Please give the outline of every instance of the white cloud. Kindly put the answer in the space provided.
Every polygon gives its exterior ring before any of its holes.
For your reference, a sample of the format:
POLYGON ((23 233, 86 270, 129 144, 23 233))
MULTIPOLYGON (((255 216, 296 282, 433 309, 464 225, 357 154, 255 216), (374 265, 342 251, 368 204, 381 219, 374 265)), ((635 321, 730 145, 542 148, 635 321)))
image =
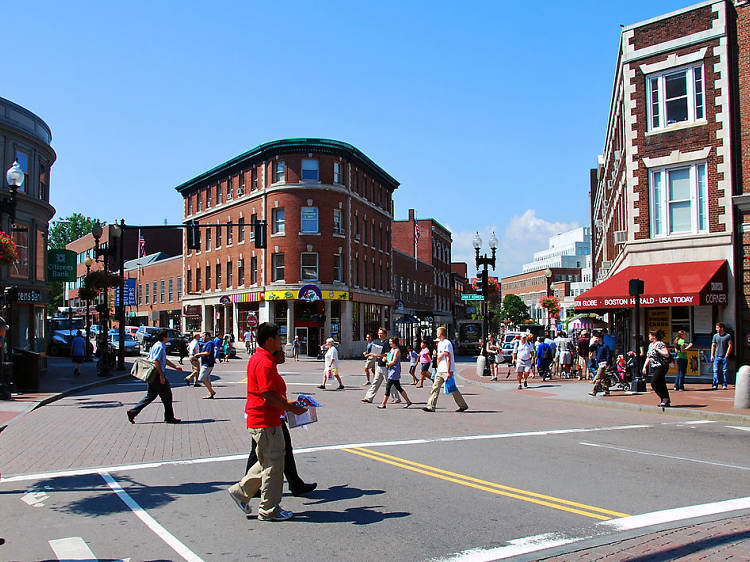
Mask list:
MULTIPOLYGON (((552 236, 581 226, 576 222, 549 221, 536 216, 536 210, 528 209, 521 215, 516 215, 511 217, 502 235, 498 235, 500 243, 497 257, 495 275, 501 277, 520 273, 523 264, 532 261, 534 252, 548 248, 548 239, 552 236)), ((465 261, 469 266, 469 272, 472 277, 475 270, 475 252, 472 245, 472 241, 475 231, 467 232, 460 232, 452 231, 453 242, 452 247, 452 260, 456 262, 465 261)), ((496 225, 477 226, 477 228, 483 240, 481 253, 489 253, 488 239, 491 232, 500 232, 496 225)))

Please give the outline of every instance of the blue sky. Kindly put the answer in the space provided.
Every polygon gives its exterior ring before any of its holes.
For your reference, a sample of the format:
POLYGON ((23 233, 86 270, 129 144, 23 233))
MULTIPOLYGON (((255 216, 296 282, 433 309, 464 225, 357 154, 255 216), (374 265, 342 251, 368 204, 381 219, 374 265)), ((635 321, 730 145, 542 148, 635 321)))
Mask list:
POLYGON ((5 77, 1 95, 37 113, 50 125, 58 158, 52 169, 51 198, 60 218, 77 211, 99 218, 146 224, 181 221, 182 203, 173 186, 260 143, 287 137, 322 137, 342 140, 358 147, 402 183, 395 195, 395 218, 405 218, 411 206, 419 217, 433 217, 454 232, 454 258, 473 261, 469 239, 476 229, 487 239, 493 229, 501 240, 498 274, 513 274, 545 244, 548 236, 588 221, 588 172, 602 148, 621 24, 627 25, 686 6, 691 2, 633 0, 626 2, 422 2, 74 2, 32 2, 11 13, 3 31, 5 77))

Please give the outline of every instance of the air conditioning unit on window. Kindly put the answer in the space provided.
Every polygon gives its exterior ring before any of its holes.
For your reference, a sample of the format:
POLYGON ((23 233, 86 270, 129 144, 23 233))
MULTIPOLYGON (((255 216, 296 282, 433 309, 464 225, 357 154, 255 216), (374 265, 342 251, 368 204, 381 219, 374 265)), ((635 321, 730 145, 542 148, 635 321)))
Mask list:
POLYGON ((614 234, 614 244, 617 245, 625 244, 627 240, 627 232, 625 231, 615 231, 614 234))
POLYGON ((603 226, 603 222, 602 219, 596 219, 595 224, 595 228, 596 226, 597 230, 601 230, 603 226))
POLYGON ((619 162, 621 158, 621 150, 615 150, 614 153, 614 158, 615 162, 619 162))
POLYGON ((613 180, 609 179, 611 180, 607 180, 607 187, 608 189, 612 189, 613 184, 613 180))
POLYGON ((601 205, 603 211, 606 211, 608 208, 608 201, 607 199, 603 199, 601 205))
POLYGON ((607 272, 611 269, 612 261, 610 260, 605 260, 601 262, 600 271, 603 272, 607 272))

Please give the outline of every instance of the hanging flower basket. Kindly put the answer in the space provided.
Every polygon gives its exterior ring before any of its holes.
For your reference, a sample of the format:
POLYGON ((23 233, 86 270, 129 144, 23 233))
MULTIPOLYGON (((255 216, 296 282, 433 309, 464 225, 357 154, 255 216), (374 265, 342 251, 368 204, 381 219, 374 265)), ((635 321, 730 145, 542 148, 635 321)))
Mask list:
POLYGON ((106 289, 119 286, 122 279, 119 275, 101 270, 97 270, 89 273, 84 279, 84 287, 85 287, 94 291, 102 291, 106 289))
POLYGON ((560 305, 559 300, 554 296, 549 297, 544 297, 539 300, 539 305, 547 310, 551 318, 555 318, 559 316, 560 312, 560 305))
POLYGON ((0 265, 10 265, 18 259, 18 253, 16 244, 9 235, 4 232, 0 231, 0 265))

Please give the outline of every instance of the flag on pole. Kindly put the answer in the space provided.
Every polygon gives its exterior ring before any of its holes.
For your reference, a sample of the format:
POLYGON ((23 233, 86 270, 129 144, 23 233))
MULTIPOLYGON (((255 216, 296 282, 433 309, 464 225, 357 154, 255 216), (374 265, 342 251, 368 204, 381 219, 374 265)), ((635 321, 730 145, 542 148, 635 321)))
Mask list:
POLYGON ((139 257, 145 256, 145 240, 139 229, 139 257))
POLYGON ((420 230, 418 222, 416 216, 416 210, 414 216, 414 250, 415 266, 415 270, 419 269, 418 268, 418 240, 420 236, 420 230))

